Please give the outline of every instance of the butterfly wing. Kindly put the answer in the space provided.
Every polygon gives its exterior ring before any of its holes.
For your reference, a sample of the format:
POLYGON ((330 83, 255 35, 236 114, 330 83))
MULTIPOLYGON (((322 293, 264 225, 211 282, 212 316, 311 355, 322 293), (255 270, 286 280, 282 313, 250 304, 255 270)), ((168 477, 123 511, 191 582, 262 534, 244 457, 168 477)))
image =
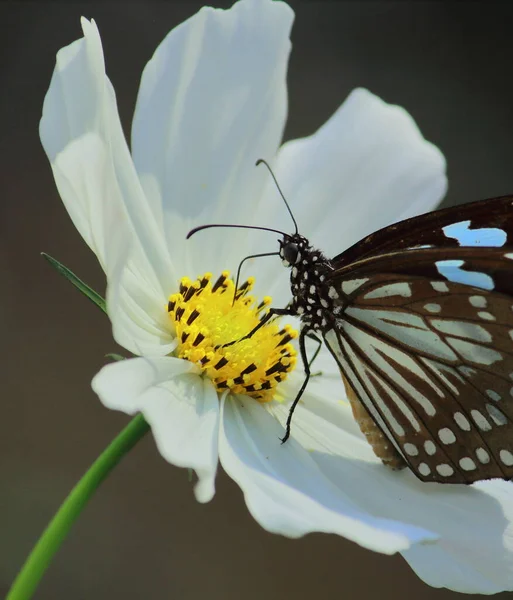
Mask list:
POLYGON ((397 275, 420 276, 433 280, 449 281, 513 296, 513 248, 473 247, 440 248, 436 247, 405 250, 367 257, 336 269, 329 274, 327 282, 344 282, 343 295, 350 299, 354 287, 359 284, 358 280, 382 273, 392 273, 397 275), (348 282, 355 280, 354 285, 348 282))
POLYGON ((338 268, 366 257, 414 247, 425 247, 446 248, 464 246, 496 247, 513 246, 513 196, 504 196, 447 208, 412 218, 393 224, 367 236, 333 259, 332 264, 338 268))
POLYGON ((325 341, 359 400, 418 477, 423 480, 462 483, 496 477, 513 478, 513 300, 513 255, 499 248, 450 248, 413 250, 380 256, 361 261, 333 273, 328 282, 337 293, 340 304, 331 327, 324 332, 325 341))

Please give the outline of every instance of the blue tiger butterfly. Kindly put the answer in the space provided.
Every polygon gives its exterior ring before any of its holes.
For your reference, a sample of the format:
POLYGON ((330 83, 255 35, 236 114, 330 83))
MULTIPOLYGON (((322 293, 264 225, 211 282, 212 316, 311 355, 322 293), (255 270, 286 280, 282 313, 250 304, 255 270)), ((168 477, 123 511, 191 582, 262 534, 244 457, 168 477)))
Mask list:
MULTIPOLYGON (((449 483, 468 483, 491 478, 513 479, 513 196, 503 196, 439 210, 399 222, 371 234, 330 260, 298 232, 297 223, 266 161, 258 160, 268 167, 295 225, 295 233, 289 234, 265 227, 235 226, 273 231, 282 235, 277 254, 291 271, 290 280, 292 299, 286 308, 271 308, 251 334, 275 315, 294 315, 301 319, 299 346, 306 374, 304 382, 290 409, 283 442, 289 437, 293 412, 311 376, 305 343, 307 336, 324 342, 339 366, 353 413, 377 456, 390 468, 408 467, 422 481, 449 483)), ((216 224, 194 228, 187 237, 204 228, 228 226, 216 224)))

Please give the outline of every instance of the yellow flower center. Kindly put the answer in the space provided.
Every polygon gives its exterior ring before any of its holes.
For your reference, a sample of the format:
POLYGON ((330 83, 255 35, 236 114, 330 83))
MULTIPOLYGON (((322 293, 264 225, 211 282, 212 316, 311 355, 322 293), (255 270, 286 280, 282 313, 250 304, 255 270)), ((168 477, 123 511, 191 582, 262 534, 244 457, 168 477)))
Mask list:
POLYGON ((251 277, 238 288, 236 295, 234 281, 229 278, 229 273, 224 271, 214 284, 210 283, 212 275, 208 273, 195 281, 185 278, 181 279, 179 292, 170 296, 167 310, 175 328, 178 344, 177 355, 200 366, 205 374, 211 379, 219 392, 229 389, 232 393, 246 394, 264 403, 273 399, 278 383, 283 381, 296 364, 297 354, 290 341, 298 335, 288 324, 281 328, 277 324, 278 319, 273 319, 247 339, 241 339, 252 331, 267 313, 272 299, 266 296, 258 306, 254 298, 248 295, 255 281, 251 277))

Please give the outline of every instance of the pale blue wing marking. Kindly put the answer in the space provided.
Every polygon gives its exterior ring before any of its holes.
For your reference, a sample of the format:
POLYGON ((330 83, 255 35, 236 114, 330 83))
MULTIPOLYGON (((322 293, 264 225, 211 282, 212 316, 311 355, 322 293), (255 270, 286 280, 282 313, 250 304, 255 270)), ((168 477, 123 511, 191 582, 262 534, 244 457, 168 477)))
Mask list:
POLYGON ((446 237, 456 239, 459 245, 463 247, 477 246, 490 247, 501 247, 506 243, 507 237, 506 232, 498 228, 491 228, 469 229, 471 221, 467 220, 443 227, 443 231, 446 237))
POLYGON ((436 267, 440 274, 448 280, 452 282, 480 288, 486 290, 490 290, 494 289, 494 283, 492 277, 484 273, 472 271, 467 271, 460 269, 464 264, 464 260, 443 260, 436 262, 436 267))

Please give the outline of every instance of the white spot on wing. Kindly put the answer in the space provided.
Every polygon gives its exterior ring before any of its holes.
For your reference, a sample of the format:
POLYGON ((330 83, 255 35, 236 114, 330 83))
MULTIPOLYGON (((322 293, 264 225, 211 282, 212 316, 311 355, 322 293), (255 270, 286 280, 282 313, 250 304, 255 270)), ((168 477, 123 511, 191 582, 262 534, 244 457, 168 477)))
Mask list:
POLYGON ((467 361, 485 365, 490 365, 503 359, 503 355, 499 352, 496 351, 491 348, 486 348, 482 346, 462 340, 450 337, 445 338, 452 348, 453 348, 467 361))
POLYGON ((450 429, 446 427, 439 430, 438 435, 443 444, 447 445, 455 442, 456 438, 454 434, 450 429))
POLYGON ((434 443, 430 440, 424 442, 424 448, 427 454, 430 455, 434 455, 436 452, 436 447, 434 443))
POLYGON ((476 465, 474 461, 469 457, 465 457, 461 459, 460 459, 459 463, 462 469, 468 471, 474 470, 476 469, 476 465))
POLYGON ((365 294, 364 299, 373 299, 386 298, 392 296, 411 297, 412 294, 410 285, 404 281, 395 283, 379 286, 369 292, 365 294))
POLYGON ((436 466, 436 469, 438 473, 442 476, 446 477, 450 477, 454 473, 454 469, 448 464, 441 464, 436 466))
POLYGON ((504 449, 500 451, 499 455, 501 460, 506 466, 510 466, 513 465, 513 454, 509 451, 504 449))
POLYGON ((469 301, 471 305, 477 308, 485 308, 487 305, 487 301, 486 297, 482 296, 475 295, 469 297, 469 301))
POLYGON ((493 428, 489 422, 479 410, 473 409, 471 411, 471 415, 477 426, 483 431, 489 431, 493 428))
POLYGON ((486 464, 490 462, 490 457, 488 453, 484 448, 480 447, 481 448, 477 448, 475 452, 478 459, 482 464, 486 464))
POLYGON ((495 391, 487 388, 486 393, 488 396, 488 397, 497 402, 501 400, 501 395, 495 391))
POLYGON ((424 306, 424 308, 425 310, 432 313, 437 313, 441 311, 441 307, 439 304, 433 303, 429 303, 424 306))
POLYGON ((443 333, 456 336, 468 338, 476 341, 488 343, 491 342, 492 338, 491 334, 482 326, 467 322, 444 319, 432 319, 431 322, 434 328, 443 333))
POLYGON ((484 320, 490 321, 494 321, 496 320, 494 316, 490 313, 486 311, 479 311, 477 314, 478 316, 484 320))
POLYGON ((486 403, 486 408, 489 415, 494 422, 498 426, 502 426, 507 424, 508 420, 506 416, 494 405, 486 403))
POLYGON ((410 443, 405 443, 404 445, 404 449, 407 454, 411 456, 417 456, 419 453, 418 449, 414 444, 410 443))
POLYGON ((449 289, 446 283, 437 281, 433 281, 432 280, 431 285, 435 291, 442 292, 447 292, 450 290, 449 289))
POLYGON ((359 279, 355 279, 342 282, 341 288, 344 293, 348 295, 352 293, 368 281, 368 278, 361 278, 359 279))
POLYGON ((470 423, 463 413, 457 411, 457 412, 454 413, 453 417, 457 425, 464 431, 470 431, 471 427, 470 423))
POLYGON ((431 473, 431 469, 430 468, 427 464, 423 462, 418 465, 418 471, 421 475, 426 476, 427 476, 431 473))

